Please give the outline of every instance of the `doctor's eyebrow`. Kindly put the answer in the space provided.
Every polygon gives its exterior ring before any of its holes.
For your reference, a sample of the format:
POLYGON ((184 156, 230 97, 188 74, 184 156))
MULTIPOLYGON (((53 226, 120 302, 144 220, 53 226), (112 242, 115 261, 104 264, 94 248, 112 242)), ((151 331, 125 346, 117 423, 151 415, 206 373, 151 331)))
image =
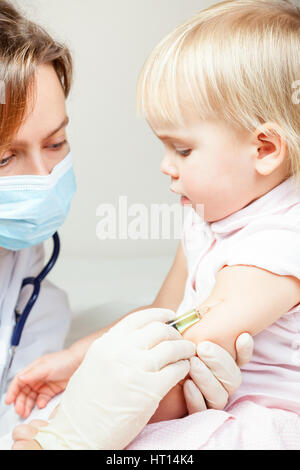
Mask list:
POLYGON ((65 127, 69 124, 69 118, 70 117, 66 116, 62 123, 57 127, 59 128, 57 128, 44 138, 43 140, 47 140, 48 139, 54 135, 60 130, 65 127))
MULTIPOLYGON (((60 130, 65 127, 69 124, 69 118, 70 117, 66 116, 63 121, 55 130, 51 131, 52 132, 41 140, 44 141, 45 141, 54 135, 60 130)), ((13 141, 11 145, 17 147, 27 143, 20 140, 15 140, 17 141, 13 141)))

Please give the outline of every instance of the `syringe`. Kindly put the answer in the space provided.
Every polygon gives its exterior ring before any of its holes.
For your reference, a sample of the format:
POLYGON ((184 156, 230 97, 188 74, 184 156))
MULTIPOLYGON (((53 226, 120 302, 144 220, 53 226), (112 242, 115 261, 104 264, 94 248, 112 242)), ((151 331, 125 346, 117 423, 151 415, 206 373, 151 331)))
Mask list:
POLYGON ((168 325, 172 326, 180 332, 181 334, 193 325, 200 321, 209 310, 223 301, 224 300, 219 300, 212 304, 201 307, 197 307, 181 315, 174 320, 167 322, 168 325))

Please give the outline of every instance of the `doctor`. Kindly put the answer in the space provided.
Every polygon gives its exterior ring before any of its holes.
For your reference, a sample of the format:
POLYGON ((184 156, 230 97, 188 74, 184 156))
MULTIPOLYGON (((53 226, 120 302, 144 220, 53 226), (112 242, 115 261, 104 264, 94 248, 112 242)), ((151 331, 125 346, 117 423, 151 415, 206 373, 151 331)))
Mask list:
MULTIPOLYGON (((70 91, 72 76, 72 60, 68 50, 56 42, 42 29, 26 19, 6 0, 0 1, 0 83, 4 89, 5 100, 1 100, 0 109, 0 307, 0 375, 2 379, 8 360, 9 347, 16 320, 16 311, 22 312, 28 300, 29 294, 27 287, 22 289, 22 279, 37 276, 45 265, 43 242, 51 238, 63 223, 68 213, 76 187, 66 130, 69 121, 66 109, 66 99, 70 91)), ((45 279, 39 297, 27 321, 7 378, 7 385, 17 372, 42 355, 61 350, 70 322, 70 311, 65 294, 45 279)), ((13 405, 5 406, 3 394, 0 405, 0 436, 10 431, 21 420, 15 413, 13 405)), ((222 363, 223 355, 215 358, 222 363)), ((235 377, 239 377, 237 365, 235 377)), ((224 384, 227 378, 225 373, 224 384)))
MULTIPOLYGON (((0 107, 0 302, 0 378, 3 378, 4 370, 9 360, 8 353, 15 322, 15 309, 22 313, 32 289, 20 287, 24 278, 37 276, 45 265, 43 242, 51 237, 63 223, 68 213, 75 190, 75 181, 66 130, 68 122, 65 101, 71 87, 72 61, 68 50, 55 42, 45 31, 23 18, 7 1, 0 1, 0 74, 2 97, 0 107)), ((19 370, 35 359, 46 353, 61 350, 70 324, 70 311, 66 295, 45 279, 38 299, 27 321, 7 378, 9 382, 19 370)), ((17 419, 12 407, 5 406, 2 398, 0 408, 0 436, 10 430, 17 419)))

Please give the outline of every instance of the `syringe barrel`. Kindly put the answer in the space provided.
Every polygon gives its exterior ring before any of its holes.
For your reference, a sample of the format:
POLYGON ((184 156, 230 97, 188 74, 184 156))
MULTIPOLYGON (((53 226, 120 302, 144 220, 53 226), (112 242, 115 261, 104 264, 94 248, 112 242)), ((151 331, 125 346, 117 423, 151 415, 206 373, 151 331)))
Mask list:
POLYGON ((194 309, 185 313, 174 320, 168 322, 166 323, 178 330, 181 334, 185 331, 190 327, 196 323, 199 322, 200 318, 199 317, 199 313, 194 309))

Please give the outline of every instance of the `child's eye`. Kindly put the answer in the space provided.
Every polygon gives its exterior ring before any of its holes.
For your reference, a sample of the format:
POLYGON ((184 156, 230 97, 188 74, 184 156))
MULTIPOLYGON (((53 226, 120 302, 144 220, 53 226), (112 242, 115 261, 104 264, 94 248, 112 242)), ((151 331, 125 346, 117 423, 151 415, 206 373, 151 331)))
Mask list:
POLYGON ((185 157, 189 156, 192 151, 191 149, 188 149, 184 150, 176 150, 176 152, 180 155, 185 157))

